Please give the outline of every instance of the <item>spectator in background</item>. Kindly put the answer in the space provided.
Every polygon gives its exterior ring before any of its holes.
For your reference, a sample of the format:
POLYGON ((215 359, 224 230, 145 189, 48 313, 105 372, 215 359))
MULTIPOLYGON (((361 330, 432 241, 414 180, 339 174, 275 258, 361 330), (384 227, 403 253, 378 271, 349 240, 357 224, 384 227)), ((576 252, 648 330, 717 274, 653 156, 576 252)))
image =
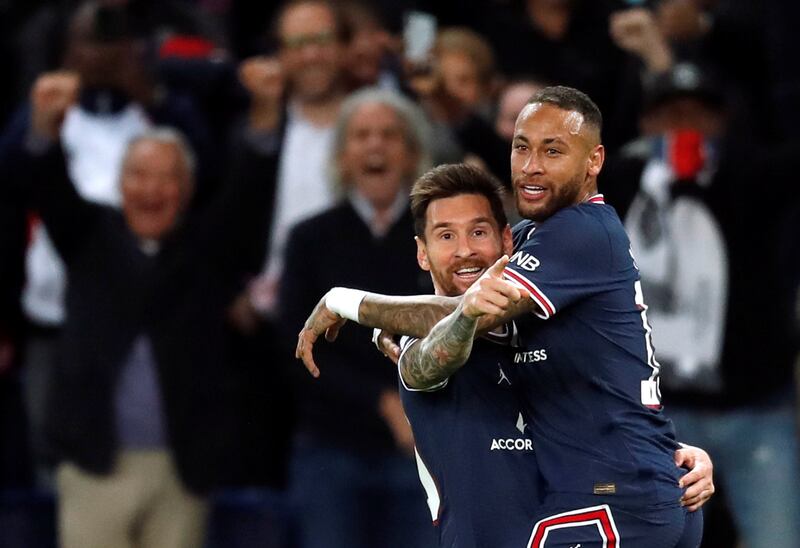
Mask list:
POLYGON ((651 78, 670 69, 674 62, 674 56, 669 43, 652 11, 643 7, 633 7, 628 9, 614 12, 609 19, 609 31, 615 44, 622 49, 632 54, 641 61, 645 71, 645 78, 651 78))
POLYGON ((542 83, 533 79, 523 79, 521 80, 511 81, 504 86, 499 94, 497 113, 495 117, 495 133, 510 144, 513 139, 515 123, 519 114, 530 98, 538 91, 546 86, 542 83))
MULTIPOLYGON (((604 130, 603 141, 608 149, 612 150, 635 135, 636 113, 630 106, 638 101, 638 74, 625 55, 611 40, 608 30, 609 15, 622 4, 613 0, 514 0, 508 1, 484 0, 470 3, 450 3, 460 22, 484 36, 493 47, 500 72, 509 78, 519 78, 532 73, 549 82, 567 85, 583 90, 594 99, 604 114, 604 130)), ((447 19, 453 17, 439 8, 437 12, 447 19)))
POLYGON ((442 28, 437 35, 429 59, 405 60, 408 86, 434 124, 435 140, 433 155, 436 163, 451 163, 465 161, 470 164, 496 174, 504 180, 508 180, 508 150, 507 144, 499 139, 494 133, 491 126, 496 91, 499 81, 499 75, 495 69, 493 52, 490 44, 478 34, 467 28, 442 28))
POLYGON ((245 123, 234 138, 234 143, 244 140, 256 141, 261 151, 275 159, 272 169, 257 173, 270 192, 263 204, 267 221, 265 233, 252 235, 259 240, 265 239, 265 247, 252 255, 261 259, 249 269, 243 281, 247 284, 230 305, 229 314, 236 342, 236 361, 239 366, 242 393, 236 404, 249 416, 259 418, 239 423, 237 436, 244 460, 238 468, 234 482, 285 487, 285 468, 294 412, 283 364, 290 358, 282 343, 275 306, 283 269, 283 258, 287 235, 295 224, 331 206, 336 199, 327 164, 333 144, 333 125, 346 94, 345 54, 350 34, 337 4, 323 0, 291 0, 279 6, 271 23, 271 33, 278 46, 277 55, 251 57, 239 64, 239 79, 250 100, 245 123))
POLYGON ((350 0, 340 4, 344 19, 349 29, 349 40, 344 57, 347 88, 352 91, 364 87, 378 87, 395 90, 400 89, 400 62, 397 52, 399 46, 396 39, 384 25, 377 9, 372 5, 362 0, 350 0))
MULTIPOLYGON (((299 421, 291 467, 291 492, 298 511, 302 548, 365 548, 378 546, 422 548, 435 545, 413 459, 413 438, 398 396, 396 374, 369 342, 369 332, 355 330, 342 333, 336 345, 320 346, 320 358, 331 364, 330 374, 314 381, 295 367, 300 383, 299 421)), ((293 341, 309 311, 330 286, 346 285, 367 290, 414 294, 431 291, 430 282, 416 267, 412 220, 408 206, 408 192, 412 181, 430 165, 427 153, 430 135, 423 114, 413 103, 391 92, 366 89, 351 96, 343 106, 334 133, 331 167, 343 198, 340 204, 296 225, 289 238, 284 279, 281 284, 279 312, 286 341, 293 341)))
POLYGON ((330 206, 334 200, 334 192, 326 170, 326 162, 332 147, 333 125, 345 96, 343 57, 348 38, 345 25, 338 10, 327 0, 290 0, 276 14, 274 22, 275 36, 279 44, 277 57, 255 57, 244 61, 240 69, 240 79, 252 98, 248 114, 249 127, 260 132, 278 157, 277 171, 263 174, 267 180, 274 178, 275 190, 274 206, 270 212, 269 250, 264 268, 249 294, 239 300, 239 308, 253 307, 264 315, 273 312, 279 281, 281 277, 286 236, 294 224, 330 206))
POLYGON ((438 33, 434 47, 434 63, 438 64, 438 69, 443 92, 455 100, 464 108, 488 121, 492 118, 499 82, 499 75, 496 69, 493 50, 488 42, 479 34, 467 28, 459 27, 442 28, 438 33))
POLYGON ((800 88, 800 72, 791 61, 793 52, 798 48, 798 36, 791 25, 798 13, 796 4, 788 2, 740 2, 725 0, 660 0, 651 4, 652 8, 639 7, 618 11, 612 15, 610 29, 615 43, 642 61, 645 79, 666 70, 676 61, 689 60, 713 68, 718 79, 728 88, 729 102, 734 109, 727 125, 733 130, 758 134, 763 139, 779 142, 794 138, 792 129, 800 118, 795 98, 800 88))
POLYGON ((797 142, 762 152, 754 138, 728 130, 729 111, 725 96, 707 72, 692 63, 676 63, 671 70, 654 79, 648 86, 642 124, 645 138, 624 148, 622 158, 611 162, 608 188, 623 216, 640 271, 662 370, 662 385, 680 439, 706 447, 715 458, 716 471, 742 542, 748 547, 800 546, 800 451, 798 445, 793 365, 796 349, 788 335, 790 291, 781 281, 790 276, 781 259, 779 244, 784 241, 792 194, 790 180, 797 155, 797 142), (769 181, 769 189, 753 191, 753 181, 769 181))
MULTIPOLYGON (((509 82, 499 92, 497 110, 494 121, 494 133, 504 145, 506 150, 510 150, 517 118, 519 114, 532 96, 546 85, 536 79, 523 79, 509 82)), ((512 193, 508 192, 504 196, 506 213, 512 226, 521 220, 515 206, 512 193)), ((498 153, 498 163, 492 171, 502 180, 511 181, 510 165, 500 166, 498 153)))
MULTIPOLYGON (((76 98, 66 111, 60 137, 67 154, 68 169, 78 192, 85 198, 97 203, 118 206, 120 202, 118 183, 120 162, 128 141, 141 134, 155 122, 173 125, 184 130, 200 153, 205 154, 208 135, 204 122, 187 97, 178 97, 158 88, 151 79, 124 12, 86 1, 80 5, 69 22, 64 66, 78 76, 79 88, 75 88, 76 98)), ((64 303, 65 269, 55 252, 47 232, 41 224, 35 221, 26 260, 26 284, 22 297, 23 309, 28 322, 25 356, 25 394, 34 451, 39 463, 41 481, 48 481, 41 457, 45 450, 41 433, 43 416, 41 404, 50 373, 55 337, 65 321, 64 303)), ((24 104, 11 120, 0 141, 0 165, 8 162, 8 152, 22 143, 29 132, 30 107, 24 104)), ((24 211, 29 205, 19 200, 14 206, 24 211)), ((8 169, 9 177, 18 178, 23 176, 8 169)), ((0 268, 16 268, 15 264, 5 262, 0 268)), ((207 184, 199 183, 201 193, 207 184)))
POLYGON ((226 378, 229 352, 223 336, 227 307, 240 281, 250 240, 263 232, 263 202, 268 189, 256 175, 275 161, 246 148, 228 186, 201 212, 188 208, 194 188, 195 158, 185 138, 173 128, 148 128, 125 148, 119 183, 122 196, 122 211, 81 198, 69 178, 61 124, 77 92, 78 80, 73 74, 43 74, 33 88, 27 138, 9 153, 11 167, 22 176, 19 191, 29 193, 66 265, 69 278, 66 319, 48 389, 45 409, 48 443, 56 463, 61 547, 202 546, 208 491, 216 484, 227 443, 229 403, 226 378))

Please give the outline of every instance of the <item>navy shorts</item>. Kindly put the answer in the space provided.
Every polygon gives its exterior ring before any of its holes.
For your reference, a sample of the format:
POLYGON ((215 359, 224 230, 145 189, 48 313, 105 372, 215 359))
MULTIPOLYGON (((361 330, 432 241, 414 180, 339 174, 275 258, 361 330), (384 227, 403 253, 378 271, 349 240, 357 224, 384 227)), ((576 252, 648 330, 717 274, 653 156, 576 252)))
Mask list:
POLYGON ((527 548, 617 548, 621 545, 625 548, 697 548, 702 540, 703 520, 701 511, 689 512, 680 507, 649 509, 623 509, 607 504, 581 508, 552 508, 543 510, 530 535, 527 548))

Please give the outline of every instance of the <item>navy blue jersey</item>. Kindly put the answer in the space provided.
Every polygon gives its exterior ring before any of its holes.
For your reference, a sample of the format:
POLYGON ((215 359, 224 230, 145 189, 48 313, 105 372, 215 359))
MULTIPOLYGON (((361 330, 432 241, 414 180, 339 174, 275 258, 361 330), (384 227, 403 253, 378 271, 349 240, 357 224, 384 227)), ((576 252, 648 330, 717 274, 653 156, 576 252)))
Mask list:
POLYGON ((514 228, 514 253, 504 273, 507 279, 528 290, 541 309, 538 313, 516 319, 520 344, 513 356, 524 413, 534 439, 547 502, 559 502, 559 497, 595 495, 612 504, 642 506, 678 505, 681 493, 677 483, 682 471, 674 465, 673 454, 678 447, 671 422, 662 412, 658 380, 659 366, 655 359, 638 274, 625 231, 614 209, 604 203, 601 194, 587 202, 562 209, 543 222, 523 221, 514 228))
MULTIPOLYGON (((501 339, 492 336, 475 340, 470 358, 462 368, 438 387, 425 391, 410 390, 401 382, 400 391, 403 404, 414 434, 420 478, 426 490, 432 519, 439 528, 440 546, 449 548, 522 547, 527 540, 539 502, 539 476, 531 440, 522 418, 519 400, 512 390, 508 346, 511 334, 507 331, 501 339)), ((403 339, 403 351, 419 340, 403 339)))

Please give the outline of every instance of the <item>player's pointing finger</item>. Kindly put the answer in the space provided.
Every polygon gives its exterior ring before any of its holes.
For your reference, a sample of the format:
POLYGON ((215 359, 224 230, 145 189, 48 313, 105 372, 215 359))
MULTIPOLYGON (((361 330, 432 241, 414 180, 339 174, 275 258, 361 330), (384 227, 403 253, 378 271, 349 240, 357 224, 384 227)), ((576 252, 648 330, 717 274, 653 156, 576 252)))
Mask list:
POLYGON ((487 273, 490 277, 495 278, 502 278, 503 272, 505 268, 509 261, 509 257, 507 255, 503 255, 488 269, 487 273))

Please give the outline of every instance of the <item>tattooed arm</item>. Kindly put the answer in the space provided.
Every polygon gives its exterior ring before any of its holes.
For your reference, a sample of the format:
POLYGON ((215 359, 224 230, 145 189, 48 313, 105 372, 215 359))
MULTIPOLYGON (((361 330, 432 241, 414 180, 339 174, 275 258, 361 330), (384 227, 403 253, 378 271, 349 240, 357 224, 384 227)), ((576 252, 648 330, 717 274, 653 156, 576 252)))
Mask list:
MULTIPOLYGON (((389 296, 366 292, 360 300, 357 315, 359 324, 385 330, 392 333, 417 337, 425 337, 434 325, 457 308, 463 300, 466 304, 467 315, 478 317, 477 332, 483 333, 517 315, 531 310, 536 306, 528 293, 502 280, 503 269, 509 260, 506 256, 496 262, 462 297, 422 296, 405 297, 389 296)), ((339 330, 348 321, 332 310, 327 304, 331 291, 318 302, 299 335, 295 356, 304 362, 305 367, 315 377, 319 376, 319 370, 313 359, 313 347, 318 337, 324 333, 327 341, 334 341, 339 330)))
POLYGON ((502 280, 502 272, 508 261, 507 257, 502 257, 487 272, 487 276, 469 287, 455 311, 434 326, 428 336, 407 349, 400 361, 400 373, 407 387, 414 389, 429 389, 438 386, 464 365, 470 354, 476 333, 525 310, 530 310, 533 302, 529 295, 502 280))
POLYGON ((466 316, 462 304, 452 313, 436 324, 425 338, 408 347, 401 357, 399 364, 400 373, 406 386, 411 389, 424 390, 439 385, 459 369, 469 358, 479 318, 466 316))
MULTIPOLYGON (((455 310, 461 297, 441 297, 426 295, 409 297, 391 296, 366 292, 359 306, 358 313, 358 323, 368 327, 376 327, 392 333, 420 338, 426 336, 436 323, 455 310)), ((318 302, 298 336, 298 341, 295 356, 302 360, 307 370, 315 377, 319 377, 319 370, 314 361, 313 348, 318 337, 323 334, 329 342, 336 339, 339 329, 348 321, 330 309, 326 303, 330 292, 318 302)))
POLYGON ((461 297, 446 297, 427 295, 408 297, 389 296, 380 294, 368 293, 361 302, 358 313, 359 317, 358 323, 370 327, 379 328, 397 334, 421 338, 427 336, 433 327, 445 317, 454 312, 461 301, 461 297))

